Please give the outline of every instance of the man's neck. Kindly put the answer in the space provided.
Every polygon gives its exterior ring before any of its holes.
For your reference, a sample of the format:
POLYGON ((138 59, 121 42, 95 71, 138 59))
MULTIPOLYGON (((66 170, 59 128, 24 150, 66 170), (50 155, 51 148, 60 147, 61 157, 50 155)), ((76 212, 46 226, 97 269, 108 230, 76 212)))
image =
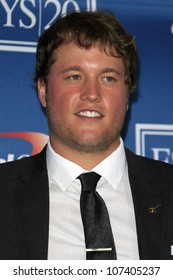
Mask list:
POLYGON ((120 143, 120 139, 113 145, 107 149, 103 151, 93 152, 91 153, 79 151, 72 149, 68 146, 66 146, 59 142, 59 143, 56 142, 51 139, 50 138, 50 143, 53 150, 61 156, 71 161, 80 166, 84 169, 89 171, 90 170, 94 168, 96 166, 106 158, 112 153, 116 150, 120 143))

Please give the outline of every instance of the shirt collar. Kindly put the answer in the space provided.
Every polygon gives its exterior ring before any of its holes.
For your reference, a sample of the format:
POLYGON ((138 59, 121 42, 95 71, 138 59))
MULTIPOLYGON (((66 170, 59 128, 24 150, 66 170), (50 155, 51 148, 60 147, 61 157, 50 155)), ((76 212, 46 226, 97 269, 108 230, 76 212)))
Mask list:
POLYGON ((126 168, 126 158, 125 153, 124 144, 122 139, 120 139, 120 144, 116 150, 100 163, 92 170, 96 172, 100 175, 114 188, 116 188, 118 185, 121 179, 122 178, 126 168))
POLYGON ((50 144, 50 142, 48 142, 47 149, 46 157, 47 159, 47 164, 48 172, 53 178, 59 186, 63 191, 66 191, 71 184, 80 174, 84 172, 83 168, 82 168, 73 162, 70 161, 64 158, 55 152, 52 148, 50 144))
MULTIPOLYGON (((87 172, 83 168, 72 162, 64 158, 55 152, 52 148, 49 141, 47 147, 47 166, 49 175, 51 175, 56 182, 63 191, 66 191, 73 181, 82 173, 87 172)), ((126 165, 126 160, 124 147, 123 140, 121 139, 119 147, 111 154, 94 168, 91 170, 96 172, 100 175, 114 188, 116 188, 122 177, 124 173, 126 165)))

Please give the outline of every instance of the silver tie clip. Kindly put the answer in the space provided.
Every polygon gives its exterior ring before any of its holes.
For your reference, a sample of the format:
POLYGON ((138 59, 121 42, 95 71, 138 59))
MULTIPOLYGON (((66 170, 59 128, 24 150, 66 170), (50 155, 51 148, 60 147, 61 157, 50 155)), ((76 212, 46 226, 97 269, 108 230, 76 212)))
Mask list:
POLYGON ((173 256, 173 245, 171 245, 171 256, 173 256))
POLYGON ((113 249, 111 248, 90 248, 85 250, 87 251, 85 252, 89 252, 100 251, 110 251, 113 249))

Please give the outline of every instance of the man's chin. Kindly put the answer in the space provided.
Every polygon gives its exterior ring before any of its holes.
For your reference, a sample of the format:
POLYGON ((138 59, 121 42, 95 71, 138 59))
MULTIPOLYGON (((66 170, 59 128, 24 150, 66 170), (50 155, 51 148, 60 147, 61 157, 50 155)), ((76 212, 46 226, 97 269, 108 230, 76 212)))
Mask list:
POLYGON ((112 146, 114 145, 114 142, 110 141, 111 142, 103 141, 103 138, 102 140, 96 141, 71 141, 71 147, 77 151, 83 153, 98 153, 103 152, 107 150, 112 146))

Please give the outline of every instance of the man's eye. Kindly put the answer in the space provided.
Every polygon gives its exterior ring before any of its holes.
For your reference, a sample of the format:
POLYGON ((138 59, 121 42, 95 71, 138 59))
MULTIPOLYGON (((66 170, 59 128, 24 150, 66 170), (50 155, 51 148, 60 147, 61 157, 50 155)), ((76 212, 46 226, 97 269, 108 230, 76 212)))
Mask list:
POLYGON ((114 81, 115 81, 115 78, 110 76, 106 76, 108 77, 105 77, 105 80, 109 82, 114 81))
POLYGON ((73 75, 69 77, 71 80, 76 80, 80 79, 80 76, 78 75, 73 75))

